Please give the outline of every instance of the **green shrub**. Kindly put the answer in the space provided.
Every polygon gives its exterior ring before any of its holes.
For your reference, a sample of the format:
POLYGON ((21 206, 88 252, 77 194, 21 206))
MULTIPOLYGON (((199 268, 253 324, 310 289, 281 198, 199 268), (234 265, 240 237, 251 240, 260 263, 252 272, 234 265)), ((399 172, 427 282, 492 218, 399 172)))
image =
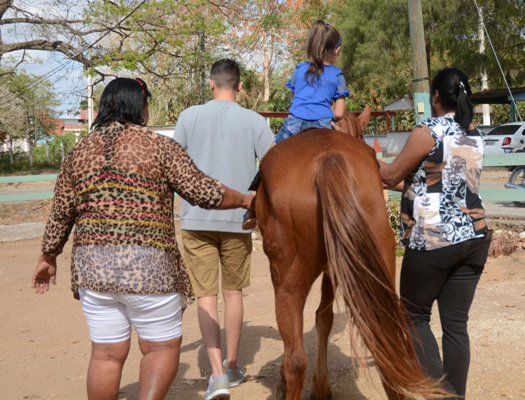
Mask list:
POLYGON ((396 255, 401 257, 404 253, 404 247, 400 242, 399 237, 400 239, 400 199, 396 198, 392 199, 392 198, 387 201, 387 211, 390 224, 391 227, 394 232, 397 246, 396 249, 396 255))
MULTIPOLYGON (((61 164, 61 142, 64 147, 64 155, 66 155, 76 146, 76 137, 73 133, 69 133, 61 136, 52 136, 48 139, 49 155, 49 161, 46 160, 46 148, 45 144, 38 144, 33 150, 33 171, 45 169, 59 169, 61 164)), ((4 174, 16 172, 30 172, 29 159, 29 154, 19 150, 15 150, 13 157, 13 165, 11 169, 9 151, 0 153, 0 173, 4 174)))

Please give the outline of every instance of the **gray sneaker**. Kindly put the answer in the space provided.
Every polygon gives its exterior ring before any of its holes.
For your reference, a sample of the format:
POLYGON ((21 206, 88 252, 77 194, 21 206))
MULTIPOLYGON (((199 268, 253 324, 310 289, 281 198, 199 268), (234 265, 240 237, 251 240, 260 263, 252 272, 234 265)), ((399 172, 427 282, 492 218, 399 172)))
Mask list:
POLYGON ((230 384, 229 380, 228 375, 224 374, 216 377, 210 376, 209 380, 208 387, 205 398, 205 400, 229 400, 230 398, 229 388, 230 384))
POLYGON ((245 373, 238 366, 236 367, 238 368, 234 369, 227 368, 227 360, 224 360, 223 365, 224 368, 229 379, 229 387, 231 388, 235 387, 239 385, 244 381, 245 377, 245 373))

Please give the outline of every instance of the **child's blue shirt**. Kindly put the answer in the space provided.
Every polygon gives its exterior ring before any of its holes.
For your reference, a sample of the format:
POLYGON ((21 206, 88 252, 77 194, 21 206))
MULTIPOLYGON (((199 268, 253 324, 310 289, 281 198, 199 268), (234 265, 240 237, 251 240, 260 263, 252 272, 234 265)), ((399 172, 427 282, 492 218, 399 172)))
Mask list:
POLYGON ((340 98, 349 96, 349 92, 347 88, 345 79, 341 70, 333 65, 325 65, 322 75, 312 84, 307 80, 306 73, 310 65, 310 62, 303 62, 298 64, 292 76, 286 85, 293 93, 293 97, 290 110, 290 114, 298 118, 306 120, 319 120, 325 118, 333 118, 333 113, 330 105, 336 100, 340 98))

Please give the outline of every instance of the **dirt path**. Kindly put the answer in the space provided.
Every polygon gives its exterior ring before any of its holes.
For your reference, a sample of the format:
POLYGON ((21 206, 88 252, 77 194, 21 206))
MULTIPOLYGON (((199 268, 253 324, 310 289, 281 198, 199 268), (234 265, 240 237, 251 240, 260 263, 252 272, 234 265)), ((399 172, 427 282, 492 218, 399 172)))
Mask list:
MULTIPOLYGON (((70 295, 68 266, 70 245, 59 259, 59 282, 48 295, 41 297, 34 295, 29 287, 30 275, 39 251, 39 239, 0 244, 0 350, 0 398, 8 400, 23 399, 85 399, 85 381, 90 349, 86 326, 79 304, 70 295)), ((525 399, 524 367, 525 359, 525 253, 514 256, 490 260, 483 275, 471 315, 471 337, 473 353, 469 385, 469 398, 478 400, 509 399, 525 399)), ((276 328, 273 306, 273 295, 266 258, 261 251, 255 251, 252 269, 252 285, 245 293, 246 319, 242 342, 241 361, 247 368, 248 382, 232 390, 232 399, 269 399, 278 380, 278 370, 281 360, 282 344, 276 328)), ((335 400, 355 399, 366 400, 384 399, 375 371, 371 369, 372 383, 366 379, 364 372, 353 370, 348 336, 345 331, 346 321, 343 313, 338 312, 330 341, 329 360, 335 400)), ((202 399, 209 371, 197 324, 195 304, 185 313, 183 349, 179 373, 168 398, 187 400, 202 399)), ((315 354, 314 314, 319 300, 319 287, 316 283, 305 309, 305 345, 310 362, 304 399, 308 398, 312 373, 311 364, 315 354)), ((122 378, 121 399, 132 400, 136 389, 140 356, 135 342, 122 378)))

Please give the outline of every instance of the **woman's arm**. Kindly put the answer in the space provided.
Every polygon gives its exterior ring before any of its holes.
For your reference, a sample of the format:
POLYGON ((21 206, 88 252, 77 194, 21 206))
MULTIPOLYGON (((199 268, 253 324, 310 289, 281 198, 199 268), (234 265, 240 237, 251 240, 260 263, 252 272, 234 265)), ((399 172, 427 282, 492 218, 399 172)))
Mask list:
POLYGON ((75 198, 74 187, 69 174, 69 156, 64 162, 60 172, 55 186, 53 203, 51 213, 45 229, 42 245, 42 252, 32 277, 32 286, 37 294, 45 294, 49 289, 49 284, 56 284, 56 275, 57 265, 56 261, 57 255, 61 253, 76 220, 77 214, 75 198))
POLYGON ((243 194, 237 191, 226 186, 224 186, 224 195, 223 200, 217 208, 222 210, 240 208, 251 209, 251 204, 255 196, 255 193, 243 194))
POLYGON ((424 126, 415 128, 411 133, 404 147, 398 156, 389 164, 379 160, 381 176, 388 187, 394 188, 406 178, 432 150, 435 145, 435 140, 428 127, 424 126))
POLYGON ((337 122, 338 121, 343 118, 345 111, 345 99, 346 98, 343 97, 336 99, 332 106, 334 118, 337 122))
POLYGON ((55 186, 53 203, 51 213, 45 228, 42 245, 42 254, 49 256, 56 256, 60 254, 64 246, 75 223, 77 215, 74 186, 70 176, 70 158, 66 158, 57 179, 55 186))
MULTIPOLYGON (((398 185, 392 186, 392 187, 385 184, 384 187, 385 190, 389 190, 393 191, 402 192, 404 188, 404 182, 402 179, 402 181, 397 184, 398 185)), ((380 163, 382 162, 381 160, 380 163)))

